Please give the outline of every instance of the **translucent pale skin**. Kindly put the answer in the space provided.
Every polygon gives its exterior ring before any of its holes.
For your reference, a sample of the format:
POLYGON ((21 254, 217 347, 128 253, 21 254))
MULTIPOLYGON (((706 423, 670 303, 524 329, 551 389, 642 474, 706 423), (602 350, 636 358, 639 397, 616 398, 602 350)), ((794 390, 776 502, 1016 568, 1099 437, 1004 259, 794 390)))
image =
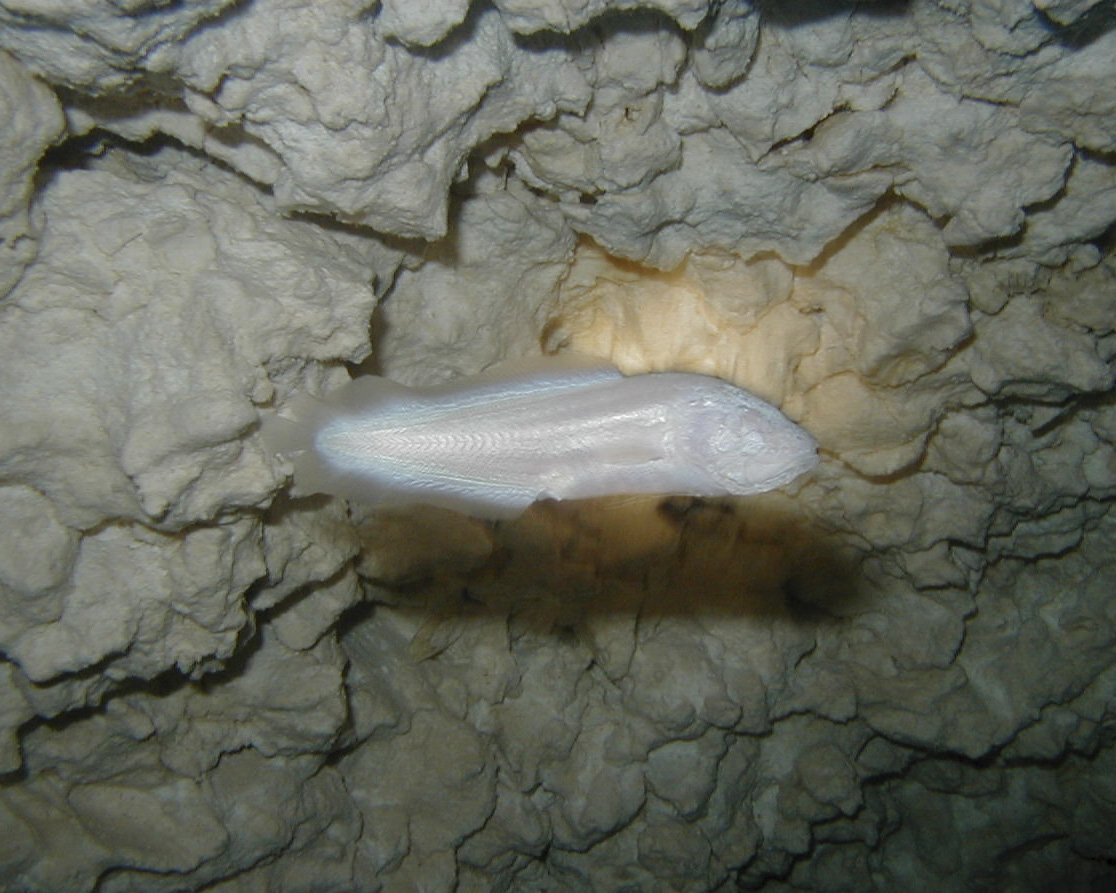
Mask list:
POLYGON ((329 493, 372 504, 430 504, 486 518, 514 518, 539 498, 572 499, 618 494, 746 495, 783 486, 817 464, 815 441, 767 402, 720 379, 689 373, 656 373, 626 377, 602 361, 547 358, 497 367, 494 371, 429 388, 408 388, 378 377, 359 378, 319 399, 304 398, 293 406, 297 421, 269 415, 262 428, 266 444, 293 460, 296 483, 301 491, 329 493))

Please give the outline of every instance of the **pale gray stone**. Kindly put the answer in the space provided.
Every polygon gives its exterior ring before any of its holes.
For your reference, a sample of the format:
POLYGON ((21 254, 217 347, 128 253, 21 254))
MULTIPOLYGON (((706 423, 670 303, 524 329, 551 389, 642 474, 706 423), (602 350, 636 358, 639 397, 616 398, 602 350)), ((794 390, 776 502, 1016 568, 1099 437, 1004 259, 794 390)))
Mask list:
POLYGON ((495 4, 272 0, 192 3, 0 0, 0 108, 10 111, 0 150, 0 616, 0 875, 17 890, 437 890, 1020 889, 1054 876, 1069 890, 1112 885, 1116 412, 1112 404, 1116 287, 1112 257, 1115 37, 1111 8, 1093 0, 759 5, 701 0, 496 0, 495 4), (515 524, 493 524, 429 510, 379 516, 347 501, 286 491, 286 467, 258 445, 258 417, 371 370, 411 384, 441 381, 541 349, 606 353, 631 372, 680 367, 728 378, 777 403, 818 438, 823 463, 807 479, 758 500, 539 504, 515 524))

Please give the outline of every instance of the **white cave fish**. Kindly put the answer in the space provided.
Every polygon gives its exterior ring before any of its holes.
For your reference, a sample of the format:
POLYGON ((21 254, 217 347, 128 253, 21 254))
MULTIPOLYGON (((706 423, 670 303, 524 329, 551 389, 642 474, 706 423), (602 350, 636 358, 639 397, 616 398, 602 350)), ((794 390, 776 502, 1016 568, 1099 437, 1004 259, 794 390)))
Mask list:
POLYGON ((502 364, 482 374, 430 387, 410 388, 379 377, 360 377, 318 399, 302 396, 291 405, 296 421, 268 414, 261 429, 267 446, 293 460, 295 483, 301 491, 330 493, 370 504, 428 504, 493 519, 515 517, 538 499, 575 499, 618 494, 741 495, 759 493, 786 484, 817 464, 814 438, 765 401, 720 379, 691 373, 651 373, 627 377, 602 360, 565 356, 502 364))

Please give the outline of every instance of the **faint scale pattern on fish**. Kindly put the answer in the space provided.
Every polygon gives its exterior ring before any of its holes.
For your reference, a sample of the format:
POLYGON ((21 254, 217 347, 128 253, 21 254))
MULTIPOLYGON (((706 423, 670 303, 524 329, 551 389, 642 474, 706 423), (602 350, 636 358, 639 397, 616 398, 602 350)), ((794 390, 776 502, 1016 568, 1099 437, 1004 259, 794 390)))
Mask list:
POLYGON ((330 493, 374 504, 430 503, 489 518, 514 517, 539 498, 571 499, 620 494, 747 495, 781 486, 816 465, 816 444, 808 434, 760 398, 719 379, 689 373, 656 373, 626 377, 603 361, 564 357, 506 364, 481 375, 430 388, 407 388, 379 378, 358 379, 317 401, 302 397, 294 407, 297 420, 267 416, 262 430, 269 446, 293 460, 296 484, 302 491, 330 493))

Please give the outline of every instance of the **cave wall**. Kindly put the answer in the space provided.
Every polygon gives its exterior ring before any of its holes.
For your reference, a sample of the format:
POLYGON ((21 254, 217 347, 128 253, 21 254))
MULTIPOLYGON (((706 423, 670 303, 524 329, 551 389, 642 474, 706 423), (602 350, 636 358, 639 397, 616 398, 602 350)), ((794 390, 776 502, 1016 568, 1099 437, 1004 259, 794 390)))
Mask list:
POLYGON ((497 0, 478 2, 0 0, 0 819, 0 888, 13 891, 510 890, 1095 890, 1116 883, 1116 514, 1116 257, 1116 8, 1095 0, 748 4, 742 0, 497 0), (508 358, 571 348, 609 358, 627 373, 672 369, 719 375, 774 402, 820 441, 821 466, 779 492, 737 500, 625 499, 539 504, 518 521, 494 524, 431 509, 386 513, 289 490, 289 468, 259 443, 259 413, 373 370, 409 384, 440 382, 508 358))

